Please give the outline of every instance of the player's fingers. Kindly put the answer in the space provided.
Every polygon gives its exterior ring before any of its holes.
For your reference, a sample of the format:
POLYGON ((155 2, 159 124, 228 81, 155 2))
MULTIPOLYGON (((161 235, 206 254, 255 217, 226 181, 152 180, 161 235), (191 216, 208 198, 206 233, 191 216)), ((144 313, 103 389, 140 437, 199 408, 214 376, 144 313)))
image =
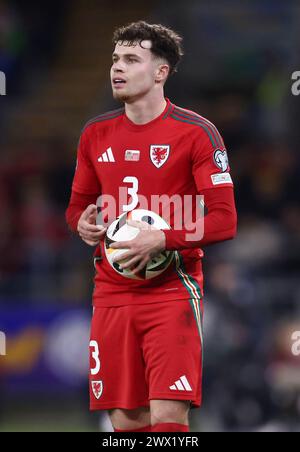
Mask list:
POLYGON ((97 212, 97 206, 93 204, 90 204, 82 214, 80 218, 87 221, 90 215, 91 215, 96 212, 97 212))
POLYGON ((134 255, 132 251, 130 251, 126 252, 121 254, 122 255, 116 256, 113 258, 113 262, 120 262, 124 260, 133 258, 134 255))
MULTIPOLYGON (((136 256, 131 259, 130 259, 126 262, 122 263, 121 261, 120 264, 119 264, 121 268, 125 269, 129 268, 133 268, 140 260, 140 258, 136 256)), ((123 257, 122 261, 124 259, 123 257)))
POLYGON ((102 225, 97 225, 91 224, 86 221, 80 221, 78 224, 78 231, 81 232, 88 232, 86 233, 93 232, 102 232, 106 231, 106 227, 105 229, 102 225))
POLYGON ((144 259, 142 260, 141 260, 139 264, 134 268, 132 270, 133 273, 136 274, 137 274, 145 268, 149 260, 148 259, 144 259))
POLYGON ((79 222, 84 222, 84 221, 88 222, 89 217, 94 213, 97 212, 97 206, 94 204, 90 204, 81 215, 79 222))
POLYGON ((83 232, 79 232, 79 235, 83 238, 88 240, 97 241, 101 240, 104 236, 105 235, 105 231, 96 233, 89 233, 85 231, 83 232))
POLYGON ((129 248, 129 250, 132 246, 132 242, 131 244, 132 241, 125 241, 123 242, 116 242, 111 244, 110 247, 110 248, 115 249, 124 249, 129 248))
POLYGON ((97 215, 97 211, 96 211, 90 215, 89 216, 87 220, 88 223, 93 224, 95 225, 96 223, 97 215))
POLYGON ((141 230, 151 230, 152 228, 148 223, 141 221, 131 220, 127 220, 127 224, 130 226, 135 227, 141 230))
POLYGON ((99 241, 103 239, 105 235, 105 233, 101 233, 95 234, 83 232, 84 233, 80 232, 79 231, 79 235, 82 239, 94 241, 99 241))
POLYGON ((152 230, 158 229, 150 225, 146 222, 142 221, 131 220, 127 220, 127 224, 130 226, 135 227, 141 230, 147 230, 145 231, 152 230))

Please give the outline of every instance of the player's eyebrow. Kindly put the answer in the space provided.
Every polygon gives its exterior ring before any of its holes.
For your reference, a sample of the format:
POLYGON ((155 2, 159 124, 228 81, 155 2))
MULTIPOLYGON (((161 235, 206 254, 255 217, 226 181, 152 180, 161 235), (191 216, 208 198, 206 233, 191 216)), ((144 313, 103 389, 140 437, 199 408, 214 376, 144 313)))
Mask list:
MULTIPOLYGON (((143 59, 136 54, 131 53, 127 53, 122 55, 121 56, 126 57, 133 57, 139 59, 139 60, 143 59)), ((120 57, 120 56, 120 55, 114 52, 112 55, 112 57, 120 57)))

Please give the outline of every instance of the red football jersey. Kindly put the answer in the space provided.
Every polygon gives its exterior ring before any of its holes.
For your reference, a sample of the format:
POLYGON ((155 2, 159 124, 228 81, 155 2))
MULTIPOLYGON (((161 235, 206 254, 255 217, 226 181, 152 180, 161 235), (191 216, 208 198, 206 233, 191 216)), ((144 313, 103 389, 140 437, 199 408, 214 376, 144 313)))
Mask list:
MULTIPOLYGON (((144 125, 136 125, 126 116, 124 108, 100 116, 88 122, 82 133, 79 144, 77 165, 72 188, 77 193, 96 195, 111 195, 116 201, 117 215, 134 208, 148 208, 140 201, 142 197, 148 200, 148 207, 150 211, 152 195, 181 196, 189 195, 194 198, 204 190, 211 188, 232 186, 227 155, 223 141, 216 127, 206 119, 193 112, 177 107, 167 99, 167 105, 164 111, 159 117, 144 125), (123 193, 120 201, 120 188, 123 193)), ((102 250, 98 247, 95 256, 105 256, 96 260, 95 288, 93 298, 94 306, 116 306, 149 302, 158 302, 178 299, 201 298, 203 286, 201 260, 203 253, 201 249, 192 247, 175 253, 175 260, 164 273, 153 279, 141 281, 128 279, 118 274, 108 263, 101 243, 102 250)), ((174 215, 171 210, 171 216, 167 220, 173 228, 174 215)))

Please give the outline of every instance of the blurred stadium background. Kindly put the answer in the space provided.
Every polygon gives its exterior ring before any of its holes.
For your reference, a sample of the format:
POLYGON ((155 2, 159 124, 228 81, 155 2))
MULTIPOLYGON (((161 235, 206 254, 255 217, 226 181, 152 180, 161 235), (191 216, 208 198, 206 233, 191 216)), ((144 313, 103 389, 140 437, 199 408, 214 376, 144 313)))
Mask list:
POLYGON ((0 356, 0 431, 95 431, 109 428, 105 416, 88 413, 87 382, 87 356, 93 269, 90 249, 68 233, 64 218, 75 165, 77 140, 85 120, 116 106, 112 100, 108 74, 111 58, 111 34, 116 26, 139 19, 170 25, 184 35, 186 55, 177 75, 169 81, 166 92, 175 103, 197 111, 215 123, 223 133, 231 157, 239 215, 239 236, 234 242, 207 248, 205 264, 206 282, 204 407, 192 413, 192 430, 197 431, 300 431, 300 358, 291 354, 291 333, 300 329, 300 252, 299 153, 300 133, 299 122, 300 98, 291 96, 291 73, 300 69, 300 1, 262 0, 160 1, 55 0, 43 1, 0 0, 0 69, 7 75, 7 96, 0 96, 0 329, 7 333, 7 357, 0 356))

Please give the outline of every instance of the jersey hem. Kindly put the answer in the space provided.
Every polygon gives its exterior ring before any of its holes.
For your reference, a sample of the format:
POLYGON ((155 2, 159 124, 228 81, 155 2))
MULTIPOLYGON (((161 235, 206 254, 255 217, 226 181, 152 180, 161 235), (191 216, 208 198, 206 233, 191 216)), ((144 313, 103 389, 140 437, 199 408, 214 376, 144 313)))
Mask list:
POLYGON ((190 299, 192 297, 187 294, 182 297, 178 297, 169 299, 165 299, 159 298, 155 300, 148 299, 143 299, 143 298, 142 294, 137 300, 121 302, 117 301, 116 303, 98 301, 97 299, 93 299, 93 306, 97 308, 106 307, 117 307, 133 305, 139 305, 152 304, 170 302, 182 301, 186 301, 190 299))
POLYGON ((150 404, 149 400, 142 400, 144 401, 133 403, 135 404, 126 403, 119 401, 110 402, 102 403, 91 403, 90 406, 90 411, 104 410, 111 409, 119 408, 120 409, 126 409, 130 410, 145 406, 145 407, 149 407, 151 405, 150 404))
POLYGON ((157 393, 153 392, 149 397, 149 400, 155 400, 159 399, 166 400, 185 400, 190 401, 193 406, 197 407, 201 406, 202 401, 201 398, 197 397, 193 397, 192 395, 188 393, 184 394, 178 394, 178 395, 167 393, 157 393))
POLYGON ((149 400, 145 400, 132 404, 119 401, 110 402, 102 403, 90 403, 90 411, 96 411, 119 408, 120 409, 126 409, 130 410, 135 409, 142 407, 150 407, 150 400, 160 399, 165 400, 190 400, 192 407, 196 408, 201 406, 202 402, 201 398, 192 398, 187 395, 180 395, 176 396, 168 394, 162 393, 153 393, 149 398, 149 400))

